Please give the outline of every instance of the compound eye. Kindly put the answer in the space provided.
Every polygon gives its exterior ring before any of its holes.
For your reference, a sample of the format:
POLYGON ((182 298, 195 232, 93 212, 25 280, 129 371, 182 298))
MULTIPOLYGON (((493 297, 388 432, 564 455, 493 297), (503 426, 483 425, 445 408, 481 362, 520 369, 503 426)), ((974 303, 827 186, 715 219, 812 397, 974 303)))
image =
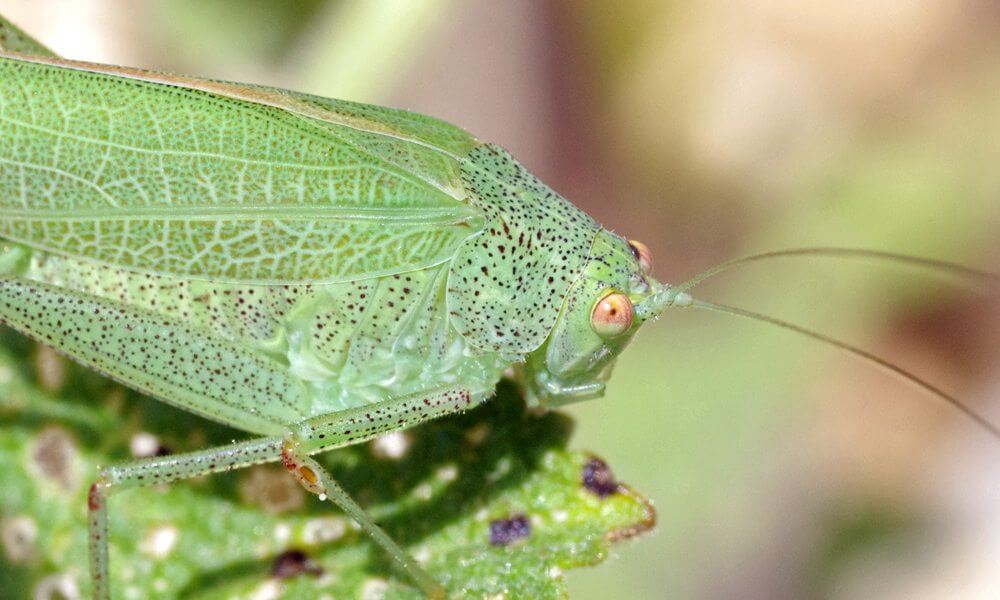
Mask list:
POLYGON ((651 252, 647 246, 641 242, 634 240, 629 240, 629 245, 635 257, 639 262, 643 275, 649 275, 652 270, 652 256, 651 252))
POLYGON ((603 337, 611 337, 619 335, 625 332, 631 327, 634 316, 634 310, 631 300, 625 295, 618 292, 613 292, 606 295, 594 306, 591 316, 591 324, 594 332, 603 337))

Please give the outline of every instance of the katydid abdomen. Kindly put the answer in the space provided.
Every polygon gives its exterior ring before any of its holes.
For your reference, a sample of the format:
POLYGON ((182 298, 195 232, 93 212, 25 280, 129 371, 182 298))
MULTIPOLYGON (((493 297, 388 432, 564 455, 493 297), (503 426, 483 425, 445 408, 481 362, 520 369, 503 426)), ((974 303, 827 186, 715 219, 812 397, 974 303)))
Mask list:
MULTIPOLYGON (((296 95, 299 108, 333 106, 345 123, 332 123, 246 101, 174 85, 137 86, 130 78, 0 58, 0 117, 6 142, 0 150, 0 233, 31 248, 21 277, 70 289, 181 322, 259 355, 306 389, 308 395, 272 416, 284 423, 465 381, 480 394, 489 394, 505 364, 497 354, 473 349, 454 327, 446 303, 449 267, 460 243, 482 229, 482 213, 468 203, 460 175, 460 158, 448 152, 472 149, 476 143, 461 130, 418 115, 296 95), (441 149, 387 135, 394 147, 360 141, 380 134, 355 128, 356 123, 370 127, 377 113, 400 130, 415 128, 437 135, 441 149), (46 107, 72 106, 57 114, 46 107)), ((250 424, 226 412, 222 420, 262 433, 273 429, 250 424)), ((266 413, 276 399, 259 397, 255 409, 266 413)), ((207 408, 179 402, 204 415, 207 408)))
MULTIPOLYGON (((277 423, 290 424, 305 418, 377 403, 383 400, 456 385, 461 381, 480 395, 490 393, 506 364, 498 354, 474 350, 458 333, 446 313, 447 264, 415 271, 352 282, 290 286, 233 283, 223 284, 151 274, 138 275, 85 259, 65 257, 21 246, 8 249, 8 258, 20 253, 19 267, 7 274, 59 288, 66 288, 187 326, 208 340, 214 339, 243 348, 286 374, 293 398, 260 397, 244 401, 257 413, 277 423)), ((167 362, 167 367, 199 358, 176 348, 156 348, 159 339, 146 339, 143 362, 153 369, 158 362, 167 362)), ((55 330, 62 319, 31 319, 19 325, 37 337, 55 339, 57 346, 74 355, 66 345, 64 332, 55 330)), ((108 373, 187 409, 213 416, 201 402, 185 403, 130 379, 138 375, 117 373, 112 363, 94 365, 108 373)), ((253 426, 243 418, 236 423, 254 433, 273 433, 276 427, 253 426)), ((211 377, 217 381, 233 375, 242 377, 241 371, 220 370, 211 377)), ((227 411, 213 418, 232 424, 235 417, 227 411)), ((93 357, 75 356, 93 364, 93 357)), ((217 399, 231 405, 233 397, 217 399)), ((186 378, 192 373, 178 372, 186 378)))

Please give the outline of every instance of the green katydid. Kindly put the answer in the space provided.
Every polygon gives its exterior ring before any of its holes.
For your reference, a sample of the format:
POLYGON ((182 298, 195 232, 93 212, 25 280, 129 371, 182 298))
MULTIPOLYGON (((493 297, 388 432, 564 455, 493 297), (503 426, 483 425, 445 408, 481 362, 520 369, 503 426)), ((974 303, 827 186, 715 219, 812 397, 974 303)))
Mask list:
MULTIPOLYGON (((0 320, 127 385, 182 408, 261 437, 192 454, 152 458, 105 469, 90 491, 91 572, 95 598, 108 598, 107 503, 112 492, 280 460, 306 489, 337 504, 383 547, 430 597, 445 592, 422 567, 386 535, 310 455, 362 441, 485 402, 506 370, 513 366, 531 404, 545 408, 602 395, 614 361, 639 327, 671 306, 706 308, 764 320, 838 346, 901 375, 960 408, 996 435, 996 428, 940 390, 887 362, 841 342, 762 315, 695 300, 686 292, 705 277, 674 287, 653 280, 649 248, 613 234, 539 181, 504 151, 444 122, 404 111, 333 100, 261 86, 236 84, 60 59, 0 19, 0 235, 7 243, 0 258, 0 320)), ((997 277, 950 264, 878 252, 812 248, 757 256, 747 261, 792 254, 874 257, 960 273, 997 283, 997 277)))

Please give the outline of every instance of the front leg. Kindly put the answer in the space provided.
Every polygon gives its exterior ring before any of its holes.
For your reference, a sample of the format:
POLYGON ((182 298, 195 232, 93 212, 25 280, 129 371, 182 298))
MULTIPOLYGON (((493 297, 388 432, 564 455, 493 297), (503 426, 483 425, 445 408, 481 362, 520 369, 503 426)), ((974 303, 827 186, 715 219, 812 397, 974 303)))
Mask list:
MULTIPOLYGON (((90 550, 90 566, 94 598, 98 600, 110 599, 110 582, 108 576, 108 501, 111 494, 128 489, 172 482, 193 477, 243 468, 251 465, 281 460, 294 477, 309 491, 335 503, 396 560, 430 598, 444 598, 444 590, 401 547, 388 536, 329 474, 309 454, 364 442, 386 432, 409 427, 418 423, 469 408, 474 404, 474 397, 465 389, 448 389, 387 400, 376 404, 306 420, 291 428, 282 436, 263 438, 191 453, 145 459, 105 469, 92 487, 88 498, 90 550)), ((483 394, 476 397, 477 403, 487 396, 483 394)))
POLYGON ((318 462, 297 450, 294 443, 286 442, 283 449, 282 462, 296 480, 300 482, 306 490, 318 495, 321 500, 330 500, 355 521, 361 528, 367 534, 393 558, 414 581, 428 597, 437 600, 445 598, 444 589, 423 569, 415 559, 394 541, 332 477, 318 462))
POLYGON ((166 483, 213 473, 223 472, 263 463, 277 461, 281 455, 283 441, 281 436, 248 441, 190 453, 144 459, 104 469, 97 482, 92 485, 88 497, 89 552, 92 585, 92 593, 94 600, 108 600, 110 596, 108 545, 108 499, 111 494, 128 489, 166 483))
POLYGON ((309 455, 370 440, 388 432, 405 429, 420 423, 473 408, 492 395, 493 387, 487 392, 473 393, 468 388, 454 387, 455 388, 436 389, 388 399, 375 403, 304 420, 293 426, 291 435, 297 451, 309 455))
POLYGON ((356 521, 367 534, 399 563, 429 598, 439 599, 445 597, 444 589, 359 506, 355 501, 310 454, 333 448, 346 446, 372 439, 383 433, 405 428, 421 422, 470 408, 474 399, 468 389, 450 389, 405 397, 305 421, 296 428, 296 433, 285 440, 282 450, 282 462, 293 476, 306 490, 318 495, 321 500, 330 500, 356 521))

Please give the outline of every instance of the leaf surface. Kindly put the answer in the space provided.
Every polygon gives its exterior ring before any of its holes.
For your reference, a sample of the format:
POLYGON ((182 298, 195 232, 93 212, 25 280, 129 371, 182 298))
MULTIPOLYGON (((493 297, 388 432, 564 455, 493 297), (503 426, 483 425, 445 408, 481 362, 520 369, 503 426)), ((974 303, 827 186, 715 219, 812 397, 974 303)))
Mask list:
MULTIPOLYGON (((588 453, 567 449, 572 423, 560 414, 526 412, 514 385, 503 384, 496 398, 477 410, 438 421, 385 440, 329 453, 319 457, 389 532, 404 544, 453 595, 474 597, 557 598, 565 596, 565 571, 604 560, 611 542, 649 529, 655 517, 649 502, 615 479, 605 465, 588 453)), ((269 465, 159 488, 128 491, 111 497, 111 575, 115 597, 174 598, 251 598, 272 593, 275 598, 420 597, 407 578, 335 508, 304 494, 279 466, 269 465)), ((129 458, 129 446, 156 439, 155 451, 186 451, 226 442, 240 434, 139 396, 8 333, 0 361, 0 574, 10 598, 28 598, 45 586, 68 585, 87 595, 86 491, 99 466, 129 458)))

